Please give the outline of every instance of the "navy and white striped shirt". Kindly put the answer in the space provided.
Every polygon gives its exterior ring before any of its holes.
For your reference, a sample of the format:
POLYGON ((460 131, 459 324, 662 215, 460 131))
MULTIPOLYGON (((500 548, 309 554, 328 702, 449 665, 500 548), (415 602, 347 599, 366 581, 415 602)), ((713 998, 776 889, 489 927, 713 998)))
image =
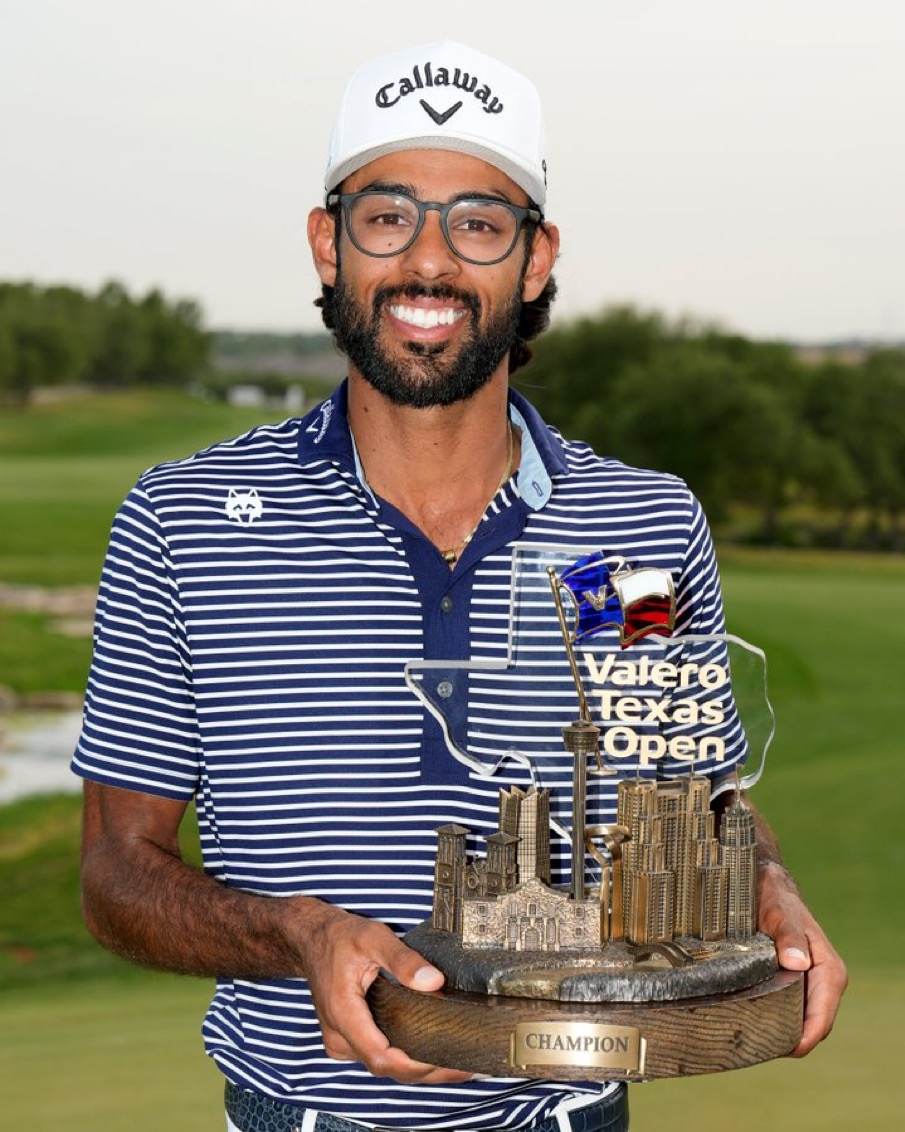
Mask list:
MULTIPOLYGON (((143 474, 116 517, 101 584, 83 732, 72 765, 77 774, 99 782, 186 801, 196 798, 205 870, 226 885, 278 897, 304 892, 404 932, 430 915, 437 825, 456 823, 472 829, 476 844, 497 826, 498 788, 528 782, 525 770, 513 764, 491 779, 450 756, 439 726, 405 683, 405 665, 415 659, 503 659, 507 656, 511 562, 515 543, 600 549, 671 571, 677 587, 678 633, 723 631, 719 583, 709 534, 700 507, 681 480, 632 468, 560 438, 519 394, 511 393, 511 414, 523 431, 521 470, 498 492, 455 570, 402 514, 373 496, 362 479, 347 423, 345 385, 305 418, 265 427, 143 474)), ((502 1079, 470 1081, 460 1085, 408 1086, 373 1077, 360 1065, 327 1059, 305 979, 220 980, 203 1027, 207 1050, 233 1083, 288 1101, 380 1126, 452 1129, 514 1127, 547 1115, 567 1095, 599 1095, 602 1086, 502 1079)), ((589 823, 614 820, 613 788, 605 783, 589 795, 589 823)), ((565 672, 562 706, 549 705, 555 731, 574 715, 574 691, 565 672)), ((568 871, 569 847, 555 842, 553 870, 568 871)), ((563 649, 551 600, 550 648, 563 649)), ((493 713, 493 677, 486 709, 493 713)))

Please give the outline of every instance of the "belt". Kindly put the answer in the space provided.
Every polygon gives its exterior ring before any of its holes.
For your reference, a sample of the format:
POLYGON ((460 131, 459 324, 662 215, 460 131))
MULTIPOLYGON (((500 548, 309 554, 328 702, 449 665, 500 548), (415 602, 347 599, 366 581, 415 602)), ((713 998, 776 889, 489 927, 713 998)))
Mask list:
MULTIPOLYGON (((226 1082, 226 1110, 232 1123, 243 1132, 301 1132, 307 1110, 302 1106, 286 1103, 256 1092, 242 1089, 230 1082, 226 1082)), ((629 1132, 627 1088, 623 1085, 618 1091, 598 1101, 563 1114, 564 1119, 553 1115, 527 1127, 526 1132, 564 1132, 567 1128, 574 1132, 629 1132)), ((313 1123, 306 1126, 316 1132, 371 1132, 367 1126, 319 1111, 313 1123)), ((522 1130, 505 1130, 505 1132, 522 1132, 522 1130)))

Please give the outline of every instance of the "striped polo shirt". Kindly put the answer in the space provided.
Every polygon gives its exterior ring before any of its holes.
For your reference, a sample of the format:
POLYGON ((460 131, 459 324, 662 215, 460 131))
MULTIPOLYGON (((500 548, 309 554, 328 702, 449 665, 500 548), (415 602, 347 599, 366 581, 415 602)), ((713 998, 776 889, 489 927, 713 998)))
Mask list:
MULTIPOLYGON (((558 657, 555 670, 523 701, 525 757, 505 758, 506 744, 481 746, 497 723, 507 735, 508 685, 500 667, 510 654, 510 591, 514 553, 521 548, 603 550, 670 571, 677 589, 677 632, 710 634, 723 631, 719 584, 710 537, 699 505, 680 479, 632 468, 560 437, 517 392, 510 393, 510 416, 522 430, 521 469, 499 491, 454 570, 406 517, 368 490, 347 424, 345 383, 306 417, 266 426, 143 474, 116 516, 100 588, 83 732, 72 763, 76 774, 106 784, 196 803, 205 871, 226 885, 275 897, 306 893, 404 932, 430 916, 437 826, 456 822, 472 831, 472 851, 497 827, 499 788, 530 783, 534 762, 543 783, 568 798, 569 764, 556 736, 577 711, 554 608, 532 622, 532 647, 558 657), (479 703, 479 721, 466 721, 465 758, 452 752, 439 722, 412 690, 412 665, 468 659, 469 703, 479 703)), ((565 1097, 586 1093, 589 1100, 610 1086, 501 1079, 409 1086, 371 1076, 360 1064, 327 1059, 305 979, 285 978, 267 981, 219 980, 203 1026, 205 1046, 229 1081, 280 1099, 385 1127, 453 1129, 515 1127, 545 1116, 565 1097)), ((588 823, 613 821, 616 801, 611 779, 598 779, 589 788, 588 823)), ((568 879, 570 846, 553 839, 554 881, 568 879)))

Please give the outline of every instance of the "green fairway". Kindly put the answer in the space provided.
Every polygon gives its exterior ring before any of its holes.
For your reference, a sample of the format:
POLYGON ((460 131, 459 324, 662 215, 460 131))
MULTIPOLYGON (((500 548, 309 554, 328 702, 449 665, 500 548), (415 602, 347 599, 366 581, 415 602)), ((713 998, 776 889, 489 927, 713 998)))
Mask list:
MULTIPOLYGON (((891 1130, 900 1126, 905 1108, 905 1080, 897 1075, 905 997, 900 944, 905 935, 905 845, 900 834, 904 774, 900 747, 905 641, 905 560, 726 549, 721 552, 729 630, 764 648, 778 732, 753 799, 771 820, 807 899, 850 966, 851 984, 834 1035, 804 1062, 784 1060, 729 1074, 642 1085, 633 1090, 633 1132, 733 1132, 891 1130)), ((201 1050, 199 1028, 210 985, 138 971, 98 948, 81 925, 77 887, 78 799, 36 798, 0 808, 0 1126, 37 1132, 203 1132, 223 1129, 219 1078, 201 1050)), ((173 395, 128 395, 33 411, 0 421, 0 582, 94 583, 114 507, 144 466, 246 428, 259 417, 173 395)), ((0 611, 0 684, 82 688, 88 642, 64 642, 41 615, 0 611)))
MULTIPOLYGON (((27 586, 97 585, 113 513, 143 470, 164 460, 181 458, 213 442, 235 436, 281 413, 233 408, 173 390, 138 390, 112 394, 79 396, 18 409, 5 405, 0 421, 0 584, 27 586)), ((22 694, 49 690, 79 692, 84 688, 90 654, 89 640, 61 635, 50 616, 0 607, 0 684, 22 694)))
POLYGON ((17 410, 7 407, 0 418, 0 528, 4 533, 0 555, 0 582, 57 585, 96 584, 113 512, 144 469, 164 460, 181 458, 211 443, 236 435, 268 419, 279 420, 280 414, 231 407, 197 399, 181 392, 135 390, 123 393, 85 396, 17 410))
POLYGON ((0 1079, 3 1083, 3 1128, 40 1132, 161 1132, 223 1132, 222 1078, 203 1053, 199 1029, 209 989, 203 982, 160 975, 148 975, 121 984, 116 979, 74 985, 57 984, 28 994, 9 994, 0 1008, 0 1079))
POLYGON ((844 956, 868 958, 873 969, 900 970, 901 942, 905 928, 905 847, 900 836, 903 792, 905 786, 900 733, 905 665, 905 561, 889 559, 754 554, 725 557, 724 584, 730 628, 766 649, 769 687, 777 718, 777 736, 768 756, 765 775, 752 794, 778 831, 787 858, 803 886, 814 909, 844 956))

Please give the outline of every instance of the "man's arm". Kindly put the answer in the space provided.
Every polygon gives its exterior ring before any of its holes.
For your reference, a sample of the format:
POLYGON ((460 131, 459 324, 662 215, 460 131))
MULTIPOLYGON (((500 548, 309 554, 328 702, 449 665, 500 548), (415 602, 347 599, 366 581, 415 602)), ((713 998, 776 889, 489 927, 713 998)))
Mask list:
MULTIPOLYGON (((842 995, 848 982, 845 965, 808 909, 792 876, 783 863, 778 841, 766 820, 746 797, 746 803, 755 815, 758 861, 758 928, 774 939, 779 963, 784 969, 806 972, 806 992, 804 1026, 800 1043, 789 1055, 795 1057, 804 1057, 831 1032, 842 995)), ((717 801, 717 807, 728 800, 731 795, 723 795, 717 801)))
POLYGON ((166 970, 203 976, 249 979, 304 977, 309 983, 328 1055, 338 1060, 360 1060, 373 1074, 407 1082, 442 1083, 466 1080, 469 1074, 415 1062, 392 1046, 373 1021, 364 996, 382 968, 411 989, 430 992, 442 986, 443 974, 406 946, 386 926, 309 897, 270 898, 231 889, 182 861, 177 832, 186 806, 181 802, 85 781, 81 874, 83 911, 88 928, 102 944, 133 961, 166 970))

